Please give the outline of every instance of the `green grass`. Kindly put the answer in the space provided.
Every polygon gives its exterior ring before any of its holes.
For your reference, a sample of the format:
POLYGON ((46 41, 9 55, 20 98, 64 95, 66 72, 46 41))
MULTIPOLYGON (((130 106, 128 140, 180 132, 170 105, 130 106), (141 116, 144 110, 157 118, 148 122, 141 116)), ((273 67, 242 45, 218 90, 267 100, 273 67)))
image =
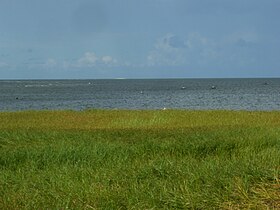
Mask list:
POLYGON ((0 209, 280 209, 280 112, 211 111, 188 111, 172 110, 160 111, 90 110, 81 112, 69 111, 44 111, 4 112, 0 113, 0 209))

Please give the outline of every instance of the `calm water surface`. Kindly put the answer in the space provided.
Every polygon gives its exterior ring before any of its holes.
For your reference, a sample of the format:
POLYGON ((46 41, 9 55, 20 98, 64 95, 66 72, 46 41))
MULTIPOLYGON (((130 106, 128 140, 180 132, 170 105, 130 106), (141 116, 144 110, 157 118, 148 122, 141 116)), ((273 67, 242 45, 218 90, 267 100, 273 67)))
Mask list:
POLYGON ((152 79, 148 80, 142 79, 137 80, 29 80, 10 81, 6 80, 0 81, 0 111, 9 111, 33 109, 37 110, 46 109, 69 109, 80 110, 93 108, 110 109, 160 109, 164 108, 183 109, 218 109, 241 110, 280 110, 280 79, 152 79))

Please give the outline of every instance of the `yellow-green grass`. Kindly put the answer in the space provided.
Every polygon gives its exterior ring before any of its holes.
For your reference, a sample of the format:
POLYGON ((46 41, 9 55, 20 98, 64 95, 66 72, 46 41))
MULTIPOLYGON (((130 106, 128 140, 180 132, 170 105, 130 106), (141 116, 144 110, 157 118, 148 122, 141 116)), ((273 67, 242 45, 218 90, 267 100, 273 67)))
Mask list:
POLYGON ((80 112, 70 111, 40 111, 6 112, 0 113, 0 209, 163 209, 280 209, 280 112, 210 111, 155 110, 151 111, 105 110, 89 110, 80 112))

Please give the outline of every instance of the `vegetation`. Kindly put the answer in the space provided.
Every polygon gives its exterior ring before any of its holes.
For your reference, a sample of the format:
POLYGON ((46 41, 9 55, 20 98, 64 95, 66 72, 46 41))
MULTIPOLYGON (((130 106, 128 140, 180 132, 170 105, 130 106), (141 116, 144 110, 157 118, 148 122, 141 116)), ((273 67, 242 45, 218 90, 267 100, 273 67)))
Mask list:
POLYGON ((156 110, 152 111, 102 110, 89 110, 80 112, 70 111, 42 111, 4 112, 0 113, 0 209, 280 209, 280 112, 213 111, 156 110))

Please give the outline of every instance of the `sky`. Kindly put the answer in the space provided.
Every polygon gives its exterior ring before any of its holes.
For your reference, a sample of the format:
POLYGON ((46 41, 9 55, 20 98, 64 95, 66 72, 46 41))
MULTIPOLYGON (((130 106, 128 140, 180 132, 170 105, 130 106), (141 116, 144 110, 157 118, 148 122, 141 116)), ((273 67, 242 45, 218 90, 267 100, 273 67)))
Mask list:
POLYGON ((0 0, 0 79, 90 79, 113 78, 215 78, 280 77, 280 0, 113 0, 0 0))

